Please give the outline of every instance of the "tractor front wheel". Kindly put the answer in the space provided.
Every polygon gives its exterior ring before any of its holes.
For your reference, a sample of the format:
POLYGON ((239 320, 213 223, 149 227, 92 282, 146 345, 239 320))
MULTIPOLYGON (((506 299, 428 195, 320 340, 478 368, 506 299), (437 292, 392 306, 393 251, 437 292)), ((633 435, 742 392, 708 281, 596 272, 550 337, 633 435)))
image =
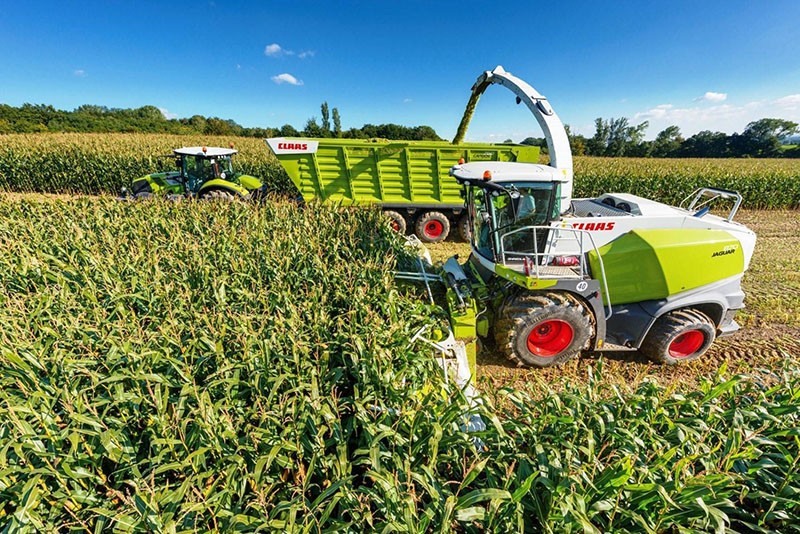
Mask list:
POLYGON ((445 240, 448 236, 450 231, 450 221, 443 213, 436 211, 431 211, 425 213, 418 218, 415 225, 415 232, 422 242, 429 243, 438 243, 445 240))
POLYGON ((593 329, 588 310, 576 299, 566 294, 553 292, 543 293, 522 293, 507 300, 498 311, 498 320, 494 326, 495 338, 498 348, 511 360, 520 366, 545 368, 560 365, 578 354, 587 344, 593 333, 593 329))
POLYGON ((656 363, 672 365, 695 360, 705 353, 715 339, 716 333, 715 325, 708 316, 701 312, 693 309, 683 309, 666 313, 658 319, 647 335, 640 348, 640 352, 656 363))

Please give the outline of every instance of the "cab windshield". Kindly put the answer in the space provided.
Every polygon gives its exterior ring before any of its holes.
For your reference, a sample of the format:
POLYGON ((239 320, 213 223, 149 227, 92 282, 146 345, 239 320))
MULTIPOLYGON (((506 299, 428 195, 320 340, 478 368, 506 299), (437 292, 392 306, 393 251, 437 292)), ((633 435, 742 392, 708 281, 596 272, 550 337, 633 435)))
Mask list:
POLYGON ((229 178, 233 176, 231 156, 212 157, 186 156, 184 159, 184 172, 190 183, 199 185, 206 181, 217 178, 229 178))
MULTIPOLYGON (((519 229, 530 226, 545 226, 559 217, 559 206, 556 201, 559 194, 560 184, 556 182, 523 182, 504 184, 505 192, 472 188, 471 217, 473 224, 474 246, 483 257, 491 258, 500 253, 502 236, 519 229)), ((523 231, 504 240, 502 244, 505 251, 528 252, 541 251, 547 232, 541 231, 536 233, 523 231)))

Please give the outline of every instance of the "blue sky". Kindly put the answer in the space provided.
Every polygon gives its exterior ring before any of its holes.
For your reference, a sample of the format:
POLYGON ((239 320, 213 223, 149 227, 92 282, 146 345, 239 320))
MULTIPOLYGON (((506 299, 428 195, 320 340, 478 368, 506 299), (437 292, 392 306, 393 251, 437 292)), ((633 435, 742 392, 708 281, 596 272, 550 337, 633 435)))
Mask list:
MULTIPOLYGON (((169 117, 198 114, 230 118, 246 126, 278 126, 288 123, 301 128, 309 117, 320 116, 319 104, 324 100, 340 111, 344 128, 371 123, 428 124, 444 137, 453 137, 476 76, 499 64, 524 79, 549 98, 556 112, 577 131, 591 136, 595 117, 628 117, 634 123, 650 120, 649 139, 669 124, 677 124, 686 136, 701 130, 741 131, 749 121, 767 116, 800 121, 800 1, 547 2, 297 1, 43 1, 15 2, 0 0, 0 103, 43 103, 67 110, 87 103, 117 107, 159 106, 169 117)), ((525 108, 515 106, 511 92, 492 86, 481 100, 467 138, 479 141, 519 140, 541 132, 525 108)))

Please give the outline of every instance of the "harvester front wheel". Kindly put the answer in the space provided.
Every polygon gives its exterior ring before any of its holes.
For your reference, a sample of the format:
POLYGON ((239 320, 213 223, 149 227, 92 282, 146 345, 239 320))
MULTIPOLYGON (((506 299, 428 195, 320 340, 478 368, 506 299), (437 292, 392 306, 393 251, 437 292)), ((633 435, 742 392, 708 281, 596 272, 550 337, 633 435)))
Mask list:
POLYGON ((405 235, 407 228, 407 224, 405 219, 402 214, 396 211, 392 210, 386 210, 382 213, 390 219, 390 223, 393 229, 401 235, 405 235))
POLYGON ((714 340, 716 335, 715 325, 708 316, 698 310, 690 309, 683 309, 666 313, 657 320, 640 347, 640 352, 656 363, 673 365, 694 360, 700 357, 710 346, 714 340))
POLYGON ((587 344, 593 332, 592 322, 587 309, 576 299, 566 294, 549 292, 545 293, 522 293, 506 301, 499 311, 498 320, 494 327, 497 346, 508 358, 519 366, 544 368, 560 365, 578 354, 587 344))
POLYGON ((421 215, 417 220, 415 226, 415 233, 424 243, 438 243, 445 240, 448 236, 450 231, 450 222, 446 215, 437 211, 430 211, 421 215))

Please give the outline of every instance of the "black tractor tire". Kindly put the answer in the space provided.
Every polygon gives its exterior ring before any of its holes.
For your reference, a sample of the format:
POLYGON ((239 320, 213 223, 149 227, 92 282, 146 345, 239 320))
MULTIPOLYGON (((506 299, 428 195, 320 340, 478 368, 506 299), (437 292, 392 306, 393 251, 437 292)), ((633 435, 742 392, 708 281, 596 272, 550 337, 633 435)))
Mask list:
POLYGON ((407 230, 407 224, 406 220, 401 213, 393 210, 384 210, 383 214, 389 218, 391 222, 390 223, 393 229, 401 235, 405 235, 407 230))
POLYGON ((446 215, 437 211, 430 211, 421 215, 417 220, 415 224, 415 233, 423 243, 438 243, 444 241, 448 236, 450 232, 450 222, 446 215))
POLYGON ((465 211, 460 217, 457 224, 459 235, 462 240, 466 242, 470 242, 471 236, 471 230, 469 218, 467 213, 465 211))
POLYGON ((695 360, 708 350, 716 336, 716 328, 712 320, 705 314, 697 310, 687 308, 669 312, 658 318, 648 333, 639 350, 653 362, 669 365, 674 365, 695 360))
POLYGON ((506 299, 496 314, 497 320, 493 328, 497 346, 506 357, 521 367, 533 367, 544 368, 560 365, 579 354, 588 344, 594 332, 593 322, 590 311, 576 298, 566 293, 554 292, 540 292, 536 293, 524 291, 506 299))
POLYGON ((236 200, 244 198, 240 195, 232 193, 232 192, 220 189, 213 189, 211 190, 202 192, 199 197, 201 200, 212 201, 219 201, 230 202, 236 200))

